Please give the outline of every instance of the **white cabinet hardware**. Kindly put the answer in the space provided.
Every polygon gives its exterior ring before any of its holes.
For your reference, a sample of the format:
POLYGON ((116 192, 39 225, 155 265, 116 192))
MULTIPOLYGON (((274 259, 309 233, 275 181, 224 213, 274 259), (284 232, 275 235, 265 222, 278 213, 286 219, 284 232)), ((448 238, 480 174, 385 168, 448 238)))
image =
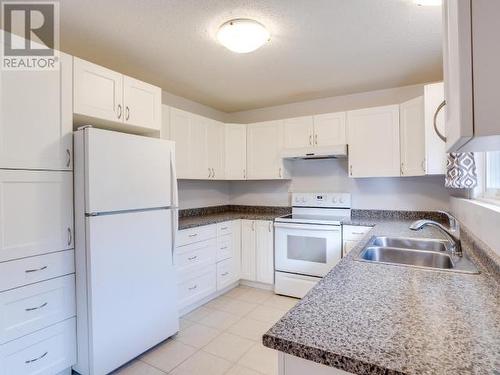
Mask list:
POLYGON ((46 270, 49 267, 47 266, 42 266, 42 267, 35 269, 29 269, 25 270, 25 273, 32 273, 46 270))

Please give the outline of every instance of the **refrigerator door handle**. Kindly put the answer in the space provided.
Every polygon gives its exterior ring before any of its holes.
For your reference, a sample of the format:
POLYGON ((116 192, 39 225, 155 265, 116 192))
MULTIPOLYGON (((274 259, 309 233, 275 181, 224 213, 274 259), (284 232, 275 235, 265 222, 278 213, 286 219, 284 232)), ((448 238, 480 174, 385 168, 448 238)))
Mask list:
POLYGON ((170 160, 171 182, 171 195, 172 218, 172 256, 174 253, 177 231, 178 229, 178 186, 176 176, 175 150, 175 148, 172 148, 170 154, 170 160))

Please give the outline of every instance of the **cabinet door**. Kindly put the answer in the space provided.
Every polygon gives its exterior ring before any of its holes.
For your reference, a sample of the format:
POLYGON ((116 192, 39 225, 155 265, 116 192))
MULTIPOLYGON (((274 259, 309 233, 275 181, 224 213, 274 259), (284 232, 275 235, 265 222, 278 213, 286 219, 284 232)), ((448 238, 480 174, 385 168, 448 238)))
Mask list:
POLYGON ((166 105, 162 105, 161 127, 160 132, 160 138, 162 139, 171 140, 170 127, 170 107, 166 105))
POLYGON ((68 172, 29 171, 13 170, 0 170, 0 228, 0 262, 15 259, 73 248, 73 174, 68 172))
POLYGON ((272 221, 256 221, 256 280, 263 283, 272 284, 274 283, 274 246, 273 223, 272 221))
POLYGON ((75 114, 87 117, 100 119, 117 122, 123 122, 124 111, 123 104, 123 75, 114 71, 75 57, 74 60, 74 86, 73 109, 75 114))
POLYGON ((241 279, 256 281, 256 234, 255 230, 256 222, 251 220, 242 220, 241 223, 241 279))
MULTIPOLYGON (((443 82, 440 82, 424 86, 424 102, 425 124, 425 145, 426 174, 430 175, 441 174, 445 174, 446 164, 446 158, 445 143, 437 134, 434 128, 434 115, 438 107, 444 99, 444 87, 443 82)), ((437 128, 440 133, 445 136, 445 128, 444 119, 446 110, 445 106, 439 113, 436 119, 437 128)))
POLYGON ((247 159, 248 179, 280 179, 284 177, 283 165, 280 153, 282 149, 283 131, 283 121, 270 121, 258 123, 250 124, 247 127, 247 159))
POLYGON ((53 71, 0 71, 0 168, 65 170, 72 168, 72 87, 72 57, 61 52, 60 59, 60 69, 53 71))
POLYGON ((473 95, 472 58, 471 1, 445 0, 443 4, 443 39, 444 43, 443 52, 444 90, 447 110, 445 115, 446 135, 446 151, 452 152, 457 150, 471 139, 474 134, 473 123, 473 95))
POLYGON ((160 131, 161 125, 161 90, 160 88, 124 75, 123 83, 124 123, 153 131, 160 131))
POLYGON ((287 119, 284 120, 284 148, 288 149, 299 148, 304 148, 313 146, 313 116, 306 116, 302 117, 287 119))
POLYGON ((317 146, 323 146, 346 145, 346 112, 339 112, 337 113, 331 113, 318 115, 314 116, 314 144, 317 146))
POLYGON ((399 112, 399 105, 390 105, 392 106, 377 107, 358 110, 348 112, 349 165, 349 173, 350 177, 379 177, 400 176, 399 112))
POLYGON ((176 143, 175 148, 177 178, 184 179, 190 178, 190 169, 191 145, 190 141, 191 135, 191 114, 187 112, 174 108, 170 108, 170 139, 176 143))
POLYGON ((212 170, 212 179, 224 179, 225 172, 224 169, 224 157, 225 147, 224 143, 225 131, 224 124, 214 120, 210 120, 207 124, 207 139, 208 165, 212 170))
POLYGON ((246 142, 246 125, 242 124, 225 124, 225 178, 229 180, 246 180, 246 161, 247 157, 246 142))
POLYGON ((414 176, 425 175, 425 135, 424 102, 423 96, 421 96, 403 103, 400 106, 400 135, 401 175, 406 176, 414 176))
POLYGON ((231 233, 232 238, 233 252, 234 274, 234 281, 238 281, 241 277, 241 271, 242 255, 241 257, 242 250, 241 245, 242 247, 242 229, 241 220, 232 221, 232 235, 231 233))
POLYGON ((191 125, 189 141, 190 143, 190 164, 189 166, 191 179, 211 179, 213 174, 209 166, 208 155, 208 131, 210 124, 210 120, 201 116, 196 115, 192 115, 191 120, 191 125))

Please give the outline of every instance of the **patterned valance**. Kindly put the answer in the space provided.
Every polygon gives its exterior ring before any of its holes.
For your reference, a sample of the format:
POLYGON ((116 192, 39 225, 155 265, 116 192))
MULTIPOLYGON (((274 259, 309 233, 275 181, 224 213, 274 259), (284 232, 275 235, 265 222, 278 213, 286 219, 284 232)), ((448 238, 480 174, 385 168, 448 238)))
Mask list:
POLYGON ((469 152, 467 153, 452 153, 448 154, 445 182, 445 186, 449 188, 464 188, 468 189, 475 188, 478 182, 477 179, 476 166, 473 152, 469 152))

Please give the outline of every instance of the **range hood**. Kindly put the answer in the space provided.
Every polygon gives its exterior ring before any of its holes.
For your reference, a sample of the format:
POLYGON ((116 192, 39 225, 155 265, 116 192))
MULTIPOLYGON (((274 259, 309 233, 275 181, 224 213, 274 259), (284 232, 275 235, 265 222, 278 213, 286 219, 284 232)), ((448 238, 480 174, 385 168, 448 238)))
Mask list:
POLYGON ((330 146, 298 148, 286 149, 281 152, 281 157, 284 159, 330 159, 343 158, 347 157, 347 145, 336 145, 334 146, 330 146))

